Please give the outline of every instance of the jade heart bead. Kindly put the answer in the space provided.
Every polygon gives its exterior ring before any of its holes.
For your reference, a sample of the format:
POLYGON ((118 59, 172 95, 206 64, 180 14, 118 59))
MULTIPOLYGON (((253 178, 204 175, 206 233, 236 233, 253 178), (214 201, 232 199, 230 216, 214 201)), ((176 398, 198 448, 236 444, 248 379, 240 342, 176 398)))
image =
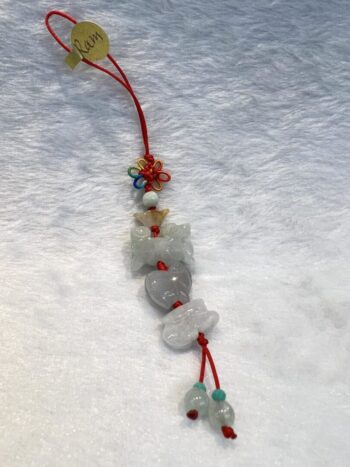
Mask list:
POLYGON ((180 262, 176 262, 171 265, 167 271, 154 271, 148 274, 145 279, 145 287, 148 294, 152 301, 161 307, 167 310, 171 309, 175 302, 180 301, 186 304, 189 300, 189 293, 191 288, 192 282, 191 274, 184 264, 180 262))

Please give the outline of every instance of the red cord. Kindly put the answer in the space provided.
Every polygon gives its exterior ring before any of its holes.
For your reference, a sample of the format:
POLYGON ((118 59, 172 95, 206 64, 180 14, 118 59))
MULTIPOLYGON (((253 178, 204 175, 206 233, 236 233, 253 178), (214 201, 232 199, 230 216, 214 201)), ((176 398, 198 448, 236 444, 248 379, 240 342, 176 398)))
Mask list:
POLYGON ((214 380, 216 389, 220 389, 220 384, 219 379, 215 365, 214 361, 210 352, 208 348, 206 348, 206 352, 209 363, 210 364, 214 380))
POLYGON ((205 347, 202 347, 202 356, 200 372, 199 381, 201 383, 205 382, 204 381, 205 372, 206 362, 206 352, 205 347))
MULTIPOLYGON (((111 77, 123 86, 128 91, 132 98, 136 107, 138 113, 142 134, 145 151, 145 155, 149 155, 149 148, 148 133, 146 121, 141 105, 124 71, 110 53, 106 56, 109 60, 116 68, 122 77, 122 79, 108 69, 89 60, 84 58, 81 60, 85 63, 103 72, 111 77)), ((52 10, 45 16, 45 23, 49 32, 59 45, 68 52, 71 52, 71 48, 65 44, 55 32, 49 22, 50 18, 55 15, 62 17, 74 24, 78 23, 73 17, 66 13, 58 10, 52 10)))
POLYGON ((216 389, 220 389, 220 384, 218 375, 213 358, 207 346, 209 342, 206 338, 204 333, 200 332, 197 339, 198 344, 202 347, 202 357, 199 382, 203 383, 205 372, 206 359, 207 357, 211 368, 215 384, 216 389))

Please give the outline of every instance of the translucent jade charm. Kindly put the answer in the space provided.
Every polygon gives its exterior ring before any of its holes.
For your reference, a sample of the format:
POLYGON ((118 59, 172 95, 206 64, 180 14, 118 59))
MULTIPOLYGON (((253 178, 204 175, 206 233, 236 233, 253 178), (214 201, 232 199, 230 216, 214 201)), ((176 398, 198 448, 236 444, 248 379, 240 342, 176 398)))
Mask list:
POLYGON ((235 438, 236 436, 232 428, 234 421, 235 416, 234 411, 230 404, 225 401, 210 401, 208 414, 210 423, 215 430, 222 431, 226 438, 235 438))
POLYGON ((180 301, 183 303, 189 302, 189 293, 191 288, 192 282, 191 274, 183 263, 177 262, 169 267, 168 271, 153 271, 146 276, 145 281, 145 287, 148 294, 152 301, 166 310, 170 310, 176 301, 180 301))
POLYGON ((198 383, 186 393, 184 400, 184 404, 187 417, 194 420, 199 416, 204 417, 208 415, 209 398, 206 392, 205 386, 198 383))
POLYGON ((172 348, 178 350, 182 350, 190 348, 193 342, 196 341, 199 332, 204 332, 210 329, 216 325, 219 319, 219 316, 217 312, 208 310, 202 299, 195 299, 173 310, 164 317, 162 321, 164 325, 162 336, 164 341, 172 348))
POLYGON ((132 228, 131 233, 131 268, 134 272, 139 269, 144 265, 156 265, 157 261, 162 261, 167 264, 176 261, 181 261, 189 265, 193 263, 193 248, 190 239, 190 224, 179 225, 173 224, 169 224, 160 228, 160 236, 156 237, 152 237, 150 228, 145 226, 140 226, 132 228))

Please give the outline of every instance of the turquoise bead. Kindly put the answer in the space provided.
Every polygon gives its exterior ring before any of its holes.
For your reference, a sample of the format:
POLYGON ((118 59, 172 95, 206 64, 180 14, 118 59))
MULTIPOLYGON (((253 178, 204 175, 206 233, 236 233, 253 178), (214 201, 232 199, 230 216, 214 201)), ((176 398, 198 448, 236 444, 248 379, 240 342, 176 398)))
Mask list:
POLYGON ((212 399, 216 401, 224 401, 226 398, 226 393, 221 389, 217 389, 213 391, 212 395, 212 399))
POLYGON ((206 386, 202 383, 199 382, 195 383, 193 387, 196 388, 197 388, 206 392, 206 386))

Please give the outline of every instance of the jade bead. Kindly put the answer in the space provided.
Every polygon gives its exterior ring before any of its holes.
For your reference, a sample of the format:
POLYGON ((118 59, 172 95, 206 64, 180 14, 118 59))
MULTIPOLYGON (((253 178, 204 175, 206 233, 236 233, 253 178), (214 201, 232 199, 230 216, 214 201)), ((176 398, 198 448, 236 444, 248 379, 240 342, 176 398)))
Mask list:
POLYGON ((232 426, 234 422, 235 415, 233 409, 229 403, 225 401, 211 401, 209 405, 209 409, 208 414, 210 422, 214 429, 220 430, 224 426, 232 426))
POLYGON ((190 411, 197 411, 199 416, 206 416, 208 412, 209 398, 205 391, 201 389, 195 388, 191 388, 186 394, 184 399, 184 403, 186 414, 190 411))
POLYGON ((153 191, 149 191, 144 194, 142 199, 143 205, 147 208, 152 208, 157 206, 159 201, 159 198, 157 193, 153 191))

